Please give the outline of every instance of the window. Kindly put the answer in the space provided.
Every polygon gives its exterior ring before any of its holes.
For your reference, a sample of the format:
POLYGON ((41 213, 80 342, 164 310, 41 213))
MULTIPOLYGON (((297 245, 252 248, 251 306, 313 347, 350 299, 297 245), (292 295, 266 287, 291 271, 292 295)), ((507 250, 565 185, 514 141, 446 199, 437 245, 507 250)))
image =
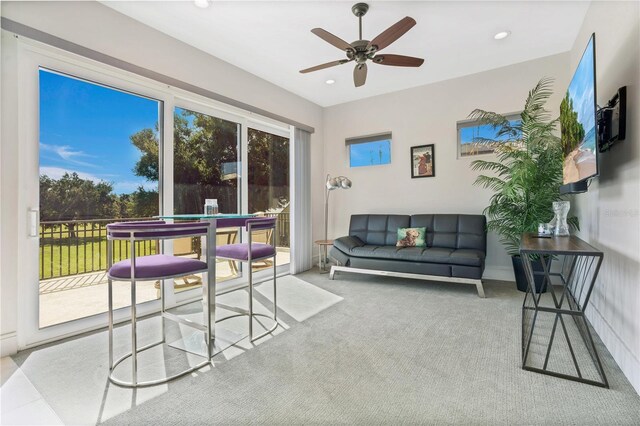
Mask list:
MULTIPOLYGON (((493 153, 496 143, 502 143, 514 140, 507 135, 497 136, 497 130, 490 125, 482 125, 476 120, 465 120, 456 123, 457 129, 458 153, 458 158, 493 153), (493 143, 482 143, 481 140, 489 140, 496 141, 493 143)), ((505 116, 513 126, 520 123, 520 118, 519 114, 510 114, 505 116)))
POLYGON ((174 111, 174 214, 192 214, 202 212, 205 199, 217 199, 220 213, 239 213, 237 164, 240 133, 240 124, 199 112, 177 107, 174 111))
POLYGON ((391 132, 386 133, 346 139, 346 144, 349 149, 350 167, 374 166, 387 164, 391 164, 391 141, 392 137, 391 132))
MULTIPOLYGON (((265 232, 257 232, 254 236, 254 241, 267 243, 273 241, 277 247, 276 266, 290 264, 290 204, 291 200, 290 189, 290 144, 288 138, 267 132, 248 128, 248 150, 247 154, 248 168, 248 213, 255 213, 260 216, 273 217, 277 218, 277 227, 275 236, 265 232)), ((271 267, 271 261, 264 262, 256 262, 253 267, 255 271, 271 267)))

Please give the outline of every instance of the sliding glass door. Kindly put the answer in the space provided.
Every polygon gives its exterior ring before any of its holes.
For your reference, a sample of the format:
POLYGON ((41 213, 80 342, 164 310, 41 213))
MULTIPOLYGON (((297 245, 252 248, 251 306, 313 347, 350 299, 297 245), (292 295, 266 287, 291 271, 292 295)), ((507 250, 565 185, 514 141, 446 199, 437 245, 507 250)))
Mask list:
MULTIPOLYGON (((159 123, 162 106, 160 101, 91 82, 46 69, 39 69, 39 212, 39 328, 45 327, 102 313, 107 311, 106 258, 107 248, 106 225, 114 222, 149 218, 159 214, 159 183, 161 171, 159 164, 159 123)), ((140 282, 137 286, 137 300, 143 302, 158 298, 157 284, 153 282, 140 282)), ((129 294, 126 284, 116 283, 114 293, 116 307, 128 306, 129 294)), ((157 242, 149 241, 137 246, 138 254, 155 254, 159 249, 157 242)), ((129 258, 129 244, 122 242, 114 247, 116 260, 129 258)))
MULTIPOLYGON (((19 183, 22 193, 17 211, 24 212, 18 248, 18 269, 21 274, 19 344, 22 348, 107 325, 106 225, 113 222, 146 219, 162 214, 201 213, 206 199, 217 199, 220 213, 254 213, 259 216, 277 217, 278 230, 272 234, 258 233, 254 240, 276 244, 277 248, 276 264, 281 274, 289 271, 291 191, 289 127, 139 78, 44 54, 41 50, 24 47, 19 85, 21 95, 19 149, 19 183)), ((198 257, 204 248, 199 240, 185 239, 162 243, 149 241, 136 247, 139 254, 171 253, 176 255, 198 257)), ((186 276, 164 287, 167 306, 200 297, 203 276, 186 276)), ((136 290, 140 315, 151 314, 159 310, 160 282, 137 282, 136 290)), ((244 284, 243 266, 231 262, 219 261, 216 276, 221 291, 244 284)), ((130 291, 129 282, 114 282, 115 321, 127 320, 130 291)), ((218 229, 217 245, 246 241, 246 232, 236 229, 218 229)), ((272 262, 255 262, 254 279, 268 279, 272 262)), ((129 245, 115 243, 115 261, 130 257, 129 245)))

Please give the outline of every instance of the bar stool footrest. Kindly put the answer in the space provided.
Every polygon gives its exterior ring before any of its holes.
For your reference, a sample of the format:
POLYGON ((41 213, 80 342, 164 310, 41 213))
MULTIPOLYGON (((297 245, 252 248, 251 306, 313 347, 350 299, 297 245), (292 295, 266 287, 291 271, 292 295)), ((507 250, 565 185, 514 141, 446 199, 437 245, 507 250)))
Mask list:
MULTIPOLYGON (((117 366, 125 360, 131 357, 133 353, 129 352, 114 362, 113 366, 111 366, 108 378, 110 382, 121 387, 134 388, 153 386, 166 383, 177 378, 200 369, 211 364, 211 361, 208 359, 194 366, 173 375, 159 379, 147 381, 139 381, 135 383, 121 380, 114 377, 113 375, 117 366)), ((164 339, 163 340, 143 346, 136 351, 137 354, 152 348, 166 343, 164 339)), ((204 355, 200 354, 195 354, 207 358, 206 352, 204 355)))

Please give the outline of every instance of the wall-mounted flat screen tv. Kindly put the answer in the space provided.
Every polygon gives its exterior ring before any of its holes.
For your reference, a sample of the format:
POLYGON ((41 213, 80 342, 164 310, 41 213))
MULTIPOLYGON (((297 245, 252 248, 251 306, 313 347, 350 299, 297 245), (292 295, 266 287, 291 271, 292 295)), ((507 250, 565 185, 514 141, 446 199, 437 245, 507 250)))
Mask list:
POLYGON ((574 74, 560 107, 560 116, 561 138, 564 152, 563 175, 563 181, 565 185, 584 181, 598 175, 599 171, 598 166, 596 103, 595 46, 595 33, 590 39, 574 74))

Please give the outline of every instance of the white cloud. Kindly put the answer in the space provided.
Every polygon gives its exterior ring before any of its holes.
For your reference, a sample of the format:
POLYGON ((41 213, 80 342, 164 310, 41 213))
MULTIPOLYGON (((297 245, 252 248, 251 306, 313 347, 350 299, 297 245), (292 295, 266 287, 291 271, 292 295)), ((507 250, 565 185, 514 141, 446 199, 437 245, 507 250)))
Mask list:
POLYGON ((97 167, 95 164, 84 161, 77 160, 78 157, 83 158, 95 158, 95 157, 82 151, 75 150, 71 147, 67 145, 52 145, 40 143, 41 150, 54 153, 55 154, 62 159, 66 161, 74 164, 87 166, 92 167, 97 167))
POLYGON ((71 174, 76 172, 81 179, 90 180, 97 183, 103 181, 103 179, 91 174, 74 170, 58 167, 44 166, 40 168, 40 175, 45 175, 52 179, 59 180, 66 173, 71 174))

